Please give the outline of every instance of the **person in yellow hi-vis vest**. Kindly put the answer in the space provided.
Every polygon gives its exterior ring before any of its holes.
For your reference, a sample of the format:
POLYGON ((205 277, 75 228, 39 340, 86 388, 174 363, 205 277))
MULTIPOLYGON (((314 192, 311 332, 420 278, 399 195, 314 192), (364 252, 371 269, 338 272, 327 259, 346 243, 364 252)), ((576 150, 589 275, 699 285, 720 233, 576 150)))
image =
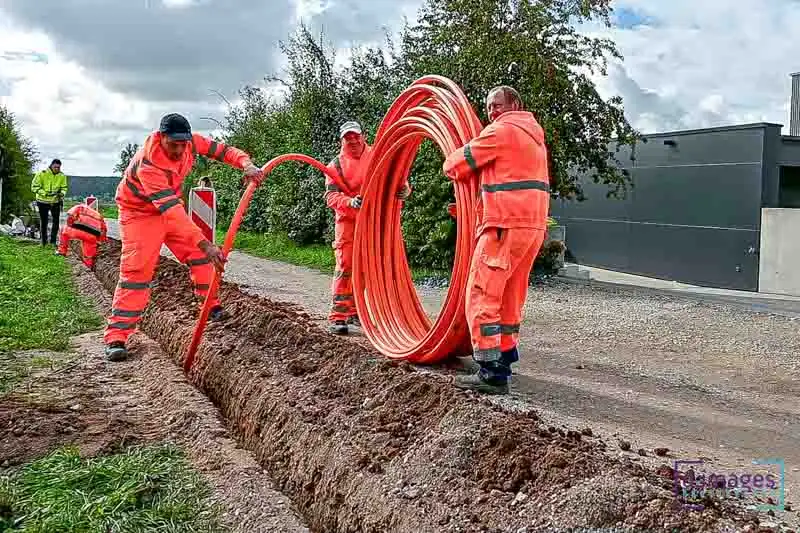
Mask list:
POLYGON ((55 246, 59 232, 60 216, 63 200, 68 190, 67 177, 61 171, 61 163, 60 159, 54 159, 48 168, 36 174, 32 182, 31 189, 35 195, 40 217, 40 230, 42 247, 46 245, 48 241, 47 229, 49 215, 54 219, 49 241, 55 246))

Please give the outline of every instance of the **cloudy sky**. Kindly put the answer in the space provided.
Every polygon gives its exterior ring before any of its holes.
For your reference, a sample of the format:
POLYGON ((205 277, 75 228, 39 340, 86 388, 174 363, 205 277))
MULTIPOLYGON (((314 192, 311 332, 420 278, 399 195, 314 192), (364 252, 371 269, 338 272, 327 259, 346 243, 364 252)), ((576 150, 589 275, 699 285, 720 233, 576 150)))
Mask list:
MULTIPOLYGON (((246 84, 259 84, 264 76, 280 69, 282 60, 275 46, 298 20, 305 19, 342 47, 381 39, 383 28, 398 29, 404 15, 412 17, 421 0, 0 0, 0 101, 15 113, 25 134, 34 140, 41 153, 41 168, 53 157, 61 158, 68 175, 110 175, 121 148, 128 142, 141 142, 163 113, 177 110, 187 115, 197 131, 212 133, 215 123, 202 117, 223 118, 226 106, 212 91, 218 91, 234 101, 238 89, 246 84)), ((800 0, 617 0, 614 29, 587 27, 585 31, 611 36, 626 59, 596 83, 604 96, 622 95, 629 120, 644 133, 749 122, 768 121, 788 125, 790 72, 800 71, 800 56, 794 30, 800 26, 800 0)))

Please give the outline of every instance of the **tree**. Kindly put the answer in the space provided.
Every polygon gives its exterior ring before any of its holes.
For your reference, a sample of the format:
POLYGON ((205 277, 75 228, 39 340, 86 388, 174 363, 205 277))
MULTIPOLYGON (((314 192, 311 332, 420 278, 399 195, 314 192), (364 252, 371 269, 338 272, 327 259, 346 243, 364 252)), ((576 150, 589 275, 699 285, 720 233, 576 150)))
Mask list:
POLYGON ((497 85, 511 85, 520 91, 526 108, 534 113, 544 128, 550 153, 550 167, 553 192, 558 197, 584 199, 579 177, 583 175, 609 186, 609 193, 615 195, 624 190, 630 179, 626 171, 620 170, 613 154, 609 152, 609 143, 616 137, 618 147, 634 144, 639 136, 625 119, 620 97, 603 101, 587 74, 600 72, 605 76, 608 57, 622 58, 612 41, 580 35, 574 24, 595 20, 610 26, 611 0, 428 0, 421 9, 418 23, 404 28, 400 61, 408 79, 431 73, 447 76, 460 85, 485 122, 484 100, 488 90, 497 85))
POLYGON ((139 148, 139 144, 133 144, 129 143, 120 151, 119 161, 114 168, 114 172, 118 173, 122 175, 128 166, 131 160, 134 156, 139 148))
POLYGON ((33 176, 33 166, 37 160, 36 150, 30 140, 24 137, 19 130, 13 114, 4 107, 0 105, 0 180, 2 184, 2 212, 0 212, 0 220, 6 220, 9 214, 15 214, 20 216, 27 212, 34 197, 30 187, 33 176))

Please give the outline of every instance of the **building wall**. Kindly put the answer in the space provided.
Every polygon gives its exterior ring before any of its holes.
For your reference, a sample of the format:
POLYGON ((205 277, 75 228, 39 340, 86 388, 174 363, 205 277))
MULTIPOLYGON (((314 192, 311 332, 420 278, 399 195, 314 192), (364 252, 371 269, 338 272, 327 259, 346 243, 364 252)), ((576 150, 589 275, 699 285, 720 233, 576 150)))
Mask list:
POLYGON ((117 176, 68 176, 68 197, 73 198, 83 199, 87 196, 92 195, 96 197, 107 200, 112 200, 114 196, 118 184, 121 178, 117 176))
POLYGON ((759 292, 796 296, 800 296, 800 241, 797 237, 797 229, 800 225, 800 209, 786 208, 762 209, 762 238, 760 258, 759 292))
POLYGON ((605 198, 608 187, 587 182, 585 186, 587 200, 581 203, 570 201, 552 201, 552 215, 566 226, 566 242, 570 252, 580 264, 705 286, 758 291, 758 259, 761 206, 773 206, 777 200, 779 177, 776 164, 780 149, 780 125, 758 124, 742 126, 647 135, 647 142, 637 145, 633 162, 628 148, 621 150, 617 157, 631 173, 634 187, 623 200, 605 198), (766 180, 774 185, 774 190, 764 191, 761 186, 766 180), (676 142, 674 146, 664 144, 668 139, 676 142))

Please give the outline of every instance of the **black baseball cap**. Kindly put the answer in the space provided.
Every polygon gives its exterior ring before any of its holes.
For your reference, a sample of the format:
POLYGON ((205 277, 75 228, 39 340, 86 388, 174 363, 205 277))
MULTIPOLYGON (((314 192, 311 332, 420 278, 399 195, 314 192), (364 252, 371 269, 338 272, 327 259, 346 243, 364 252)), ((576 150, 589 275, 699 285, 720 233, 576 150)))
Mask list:
POLYGON ((178 141, 187 141, 192 139, 191 127, 188 120, 183 116, 176 113, 172 113, 164 116, 161 120, 159 131, 170 139, 178 141))

